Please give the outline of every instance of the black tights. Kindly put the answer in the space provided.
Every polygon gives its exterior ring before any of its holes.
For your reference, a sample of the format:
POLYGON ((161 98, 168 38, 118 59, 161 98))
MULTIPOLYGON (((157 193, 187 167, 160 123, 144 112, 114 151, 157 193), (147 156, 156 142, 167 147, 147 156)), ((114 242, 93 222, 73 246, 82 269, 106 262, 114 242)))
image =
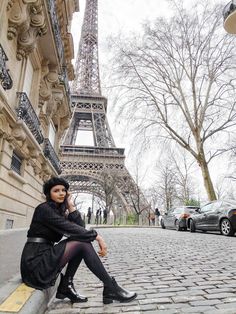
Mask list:
POLYGON ((68 263, 67 269, 65 275, 65 279, 72 278, 74 277, 75 273, 79 266, 83 258, 86 265, 94 275, 102 281, 105 285, 109 285, 111 281, 111 278, 104 267, 100 259, 94 249, 91 243, 76 241, 68 241, 66 244, 65 250, 60 262, 60 267, 64 267, 68 263))

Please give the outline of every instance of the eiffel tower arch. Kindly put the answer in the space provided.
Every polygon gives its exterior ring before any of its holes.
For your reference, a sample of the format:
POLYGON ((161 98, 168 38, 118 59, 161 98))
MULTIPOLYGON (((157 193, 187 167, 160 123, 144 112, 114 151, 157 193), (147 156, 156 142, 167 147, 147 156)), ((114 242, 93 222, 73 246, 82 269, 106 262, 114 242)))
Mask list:
POLYGON ((95 195, 104 200, 109 210, 112 210, 115 215, 122 213, 129 213, 142 210, 148 210, 148 205, 146 200, 138 187, 132 178, 125 166, 125 160, 124 149, 116 147, 109 125, 107 118, 107 99, 102 96, 100 84, 98 54, 98 24, 97 22, 98 0, 87 0, 82 28, 81 36, 75 69, 75 78, 71 86, 71 102, 72 116, 70 124, 60 147, 60 164, 62 172, 61 175, 70 182, 71 190, 75 192, 86 193, 95 195), (77 135, 83 133, 83 131, 88 131, 92 134, 93 142, 93 146, 83 145, 79 145, 80 139, 77 135))

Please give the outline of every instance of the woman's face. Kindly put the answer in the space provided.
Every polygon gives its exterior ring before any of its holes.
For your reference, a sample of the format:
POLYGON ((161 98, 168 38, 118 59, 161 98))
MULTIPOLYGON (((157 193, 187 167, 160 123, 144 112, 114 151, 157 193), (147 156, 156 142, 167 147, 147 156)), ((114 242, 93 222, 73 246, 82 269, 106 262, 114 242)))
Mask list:
POLYGON ((65 199, 67 193, 66 188, 62 185, 57 185, 53 187, 52 187, 50 191, 50 198, 57 203, 63 203, 65 199))

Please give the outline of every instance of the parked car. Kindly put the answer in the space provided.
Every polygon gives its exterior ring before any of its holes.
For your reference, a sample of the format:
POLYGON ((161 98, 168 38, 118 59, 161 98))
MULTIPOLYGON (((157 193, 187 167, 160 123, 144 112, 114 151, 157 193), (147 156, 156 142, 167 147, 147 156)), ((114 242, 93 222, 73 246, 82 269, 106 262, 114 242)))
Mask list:
POLYGON ((197 230, 208 231, 220 231, 222 235, 228 236, 232 236, 236 231, 236 200, 218 200, 216 201, 212 201, 200 208, 198 212, 190 217, 188 220, 188 225, 191 233, 197 230))
POLYGON ((186 230, 187 230, 187 222, 191 215, 195 213, 199 208, 200 207, 194 206, 179 206, 181 207, 172 208, 168 210, 168 212, 161 216, 160 224, 163 229, 167 228, 176 229, 177 231, 186 230))

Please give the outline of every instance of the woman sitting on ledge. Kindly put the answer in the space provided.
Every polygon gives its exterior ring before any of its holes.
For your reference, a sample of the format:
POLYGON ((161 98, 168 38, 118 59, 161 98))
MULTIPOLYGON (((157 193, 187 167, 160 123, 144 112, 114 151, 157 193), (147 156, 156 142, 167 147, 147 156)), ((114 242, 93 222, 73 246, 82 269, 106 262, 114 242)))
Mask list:
POLYGON ((66 264, 67 268, 64 277, 61 273, 61 279, 57 290, 56 297, 60 299, 69 298, 72 303, 79 302, 86 302, 88 299, 76 292, 73 283, 73 278, 83 258, 86 265, 94 275, 102 281, 104 285, 103 294, 103 304, 111 303, 115 300, 122 302, 129 302, 136 298, 137 294, 126 290, 118 285, 113 277, 108 274, 96 252, 91 242, 96 240, 100 248, 98 254, 102 257, 107 254, 107 247, 102 237, 94 230, 86 230, 82 219, 79 212, 75 208, 70 193, 68 193, 69 183, 62 178, 54 177, 47 181, 43 187, 43 191, 46 196, 46 202, 36 207, 27 236, 27 241, 23 250, 21 258, 21 274, 23 282, 27 285, 34 288, 42 290, 54 285, 57 277, 66 264), (61 240, 64 235, 67 239, 61 240))

